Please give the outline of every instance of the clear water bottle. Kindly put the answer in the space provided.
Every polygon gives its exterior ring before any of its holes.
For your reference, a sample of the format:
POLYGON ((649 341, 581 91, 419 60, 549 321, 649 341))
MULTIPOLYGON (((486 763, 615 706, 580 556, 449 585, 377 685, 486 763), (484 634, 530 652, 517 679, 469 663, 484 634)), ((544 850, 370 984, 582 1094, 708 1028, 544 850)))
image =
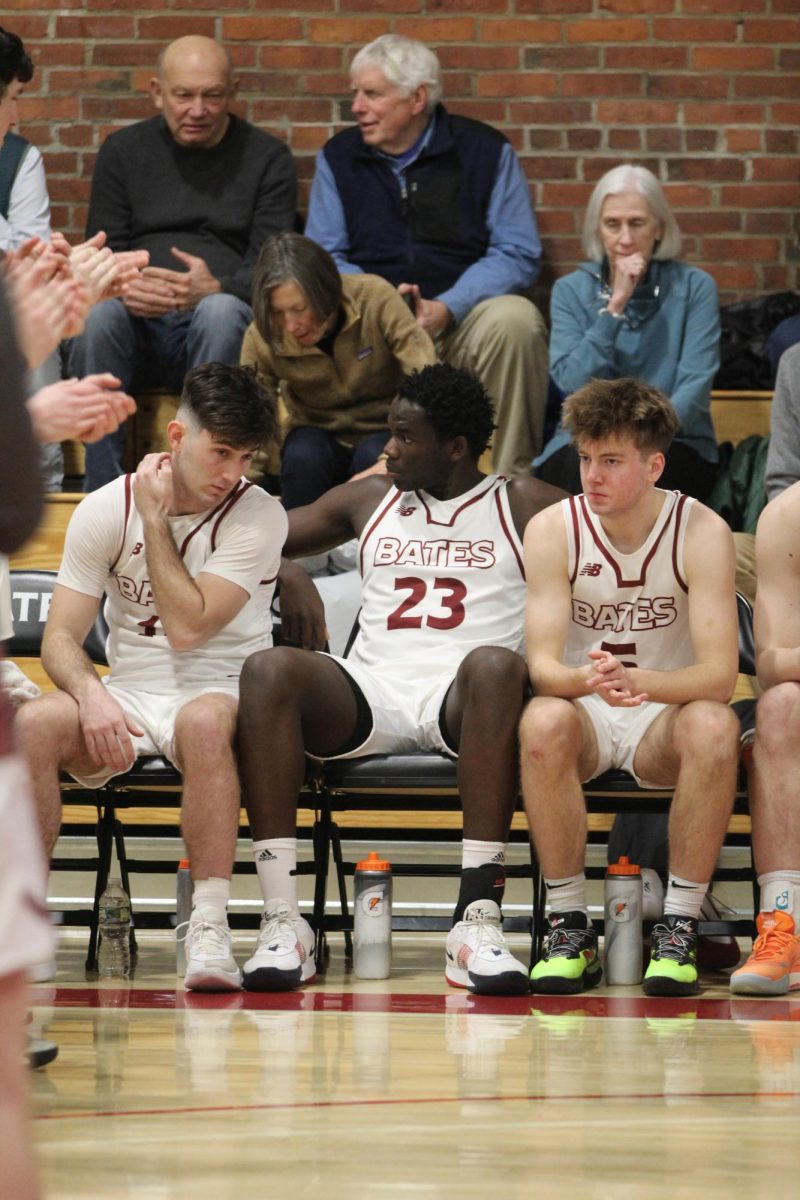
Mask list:
POLYGON ((357 863, 354 878, 354 972, 357 977, 365 979, 383 979, 389 977, 391 960, 391 921, 392 879, 390 863, 379 858, 377 852, 371 852, 366 860, 357 863))
POLYGON ((115 977, 127 977, 130 973, 130 938, 131 920, 130 899, 118 878, 109 880, 99 902, 99 931, 98 972, 100 976, 115 977))
POLYGON ((176 891, 176 973, 183 978, 186 970, 186 952, 185 941, 191 915, 193 896, 193 884, 189 859, 181 859, 177 870, 176 891))
POLYGON ((621 856, 617 863, 609 865, 606 873, 604 902, 605 912, 604 955, 605 980, 607 984, 631 985, 641 983, 643 966, 642 943, 642 877, 638 865, 630 864, 626 856, 621 856))

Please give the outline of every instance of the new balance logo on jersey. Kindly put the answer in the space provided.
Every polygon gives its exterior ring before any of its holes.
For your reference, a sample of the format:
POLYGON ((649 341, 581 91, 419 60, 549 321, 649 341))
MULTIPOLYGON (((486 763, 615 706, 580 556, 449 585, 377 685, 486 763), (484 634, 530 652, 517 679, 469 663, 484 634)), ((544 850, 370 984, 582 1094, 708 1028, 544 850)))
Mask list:
POLYGON ((408 517, 412 515, 416 510, 416 505, 399 505, 395 510, 399 516, 408 517))
POLYGON ((134 556, 138 555, 143 549, 143 542, 137 542, 131 551, 131 555, 134 556))
POLYGON ((598 562, 586 562, 582 568, 579 574, 583 576, 596 577, 601 573, 602 568, 602 564, 598 562))

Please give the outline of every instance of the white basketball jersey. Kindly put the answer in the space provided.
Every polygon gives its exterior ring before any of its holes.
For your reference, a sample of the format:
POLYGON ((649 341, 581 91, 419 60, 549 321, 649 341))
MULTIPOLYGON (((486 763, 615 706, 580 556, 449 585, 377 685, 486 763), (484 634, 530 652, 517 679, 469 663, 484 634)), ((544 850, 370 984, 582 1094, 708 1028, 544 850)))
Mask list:
POLYGON ((157 612, 149 577, 143 525, 135 505, 132 477, 125 475, 84 498, 70 521, 58 583, 96 598, 106 593, 104 612, 110 630, 106 650, 114 682, 148 692, 163 693, 239 677, 245 657, 272 644, 270 607, 288 525, 286 514, 278 502, 243 478, 221 504, 203 513, 171 517, 170 528, 179 553, 191 578, 204 573, 216 574, 240 586, 250 597, 230 623, 203 645, 190 651, 174 651, 169 645, 157 612))
POLYGON ((583 494, 561 502, 569 546, 569 570, 572 593, 572 611, 564 660, 570 666, 585 666, 589 650, 605 649, 627 665, 660 670, 674 670, 695 662, 688 621, 688 589, 683 568, 683 549, 686 528, 693 499, 678 492, 657 490, 665 498, 654 526, 643 545, 631 554, 622 554, 607 539, 598 516, 592 513, 583 494))
POLYGON ((501 645, 517 652, 522 651, 525 590, 522 548, 508 505, 507 481, 501 476, 487 476, 466 493, 442 502, 423 491, 401 492, 393 487, 367 521, 359 541, 359 566, 362 577, 362 607, 359 633, 349 658, 371 669, 397 668, 411 679, 454 672, 469 651, 481 645, 501 645))

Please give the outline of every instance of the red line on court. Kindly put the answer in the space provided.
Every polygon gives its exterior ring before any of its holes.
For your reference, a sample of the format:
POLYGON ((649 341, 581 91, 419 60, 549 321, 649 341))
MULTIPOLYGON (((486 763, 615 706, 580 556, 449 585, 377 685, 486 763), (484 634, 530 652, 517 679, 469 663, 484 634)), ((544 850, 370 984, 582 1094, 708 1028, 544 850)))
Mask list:
POLYGON ((383 1106, 480 1103, 607 1101, 658 1101, 682 1099, 694 1099, 706 1101, 712 1099, 795 1099, 800 1095, 798 1091, 775 1092, 750 1091, 742 1092, 715 1092, 690 1091, 665 1093, 661 1092, 574 1094, 561 1094, 533 1093, 517 1095, 502 1095, 494 1094, 462 1096, 387 1098, 370 1097, 345 1100, 300 1101, 288 1104, 272 1103, 241 1105, 180 1106, 172 1108, 162 1108, 122 1110, 92 1110, 45 1114, 36 1117, 36 1121, 50 1121, 121 1117, 161 1116, 219 1113, 239 1113, 277 1110, 281 1111, 383 1106))
POLYGON ((461 991, 438 994, 339 992, 310 989, 279 993, 240 992, 230 993, 196 993, 179 990, 133 988, 117 983, 99 987, 35 987, 31 989, 32 1005, 54 1005, 61 1008, 120 1008, 150 1010, 248 1010, 353 1013, 366 1012, 405 1015, 434 1015, 454 1012, 519 1016, 538 1014, 552 1016, 574 1014, 594 1018, 693 1018, 701 1020, 767 1021, 800 1021, 800 992, 793 999, 728 997, 715 999, 666 997, 578 995, 574 996, 478 996, 461 991))

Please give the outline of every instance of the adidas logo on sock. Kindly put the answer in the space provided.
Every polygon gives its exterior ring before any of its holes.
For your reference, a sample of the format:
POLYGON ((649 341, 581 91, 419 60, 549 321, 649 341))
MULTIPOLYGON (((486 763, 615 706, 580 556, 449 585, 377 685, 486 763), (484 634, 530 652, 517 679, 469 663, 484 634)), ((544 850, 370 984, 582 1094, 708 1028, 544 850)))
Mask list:
POLYGON ((277 861, 277 856, 273 854, 267 849, 263 849, 257 854, 257 862, 272 861, 277 861))

